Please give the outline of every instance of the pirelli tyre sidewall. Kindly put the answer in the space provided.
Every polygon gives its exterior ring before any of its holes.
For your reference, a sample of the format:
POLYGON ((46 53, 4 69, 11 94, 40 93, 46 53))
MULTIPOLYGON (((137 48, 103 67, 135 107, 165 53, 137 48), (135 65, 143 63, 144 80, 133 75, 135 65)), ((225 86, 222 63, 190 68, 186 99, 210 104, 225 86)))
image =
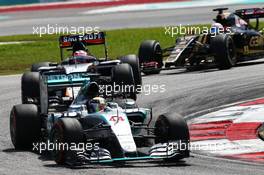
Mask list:
POLYGON ((138 53, 139 60, 141 67, 143 63, 148 63, 154 61, 158 63, 157 68, 157 69, 150 70, 144 71, 144 69, 143 68, 142 72, 147 75, 152 74, 156 74, 160 73, 160 68, 162 68, 163 64, 162 53, 162 49, 159 42, 155 40, 144 40, 140 45, 138 53))
POLYGON ((35 98, 39 99, 40 95, 40 86, 39 84, 40 80, 40 76, 39 72, 27 72, 23 74, 21 80, 21 99, 23 104, 27 104, 28 103, 28 99, 30 98, 34 99, 35 98))
POLYGON ((155 126, 154 133, 156 137, 155 139, 155 143, 166 143, 170 141, 173 142, 177 142, 184 145, 177 145, 180 149, 180 146, 184 146, 184 149, 183 149, 179 151, 183 154, 171 159, 172 160, 177 160, 181 159, 185 157, 188 157, 190 152, 189 147, 190 136, 188 127, 187 123, 184 118, 180 115, 175 113, 165 113, 167 114, 163 114, 158 117, 155 123, 155 126))
POLYGON ((75 155, 74 154, 76 150, 69 150, 73 143, 74 144, 84 143, 84 138, 82 126, 80 122, 75 118, 60 118, 54 125, 50 134, 50 141, 56 146, 52 153, 54 159, 57 164, 65 164, 68 159, 73 159, 75 155))
POLYGON ((10 115, 10 133, 12 142, 16 150, 17 149, 30 149, 33 147, 33 143, 37 142, 40 140, 41 136, 41 120, 40 116, 38 112, 38 108, 36 105, 32 104, 22 104, 18 105, 14 105, 12 109, 10 115))
POLYGON ((112 70, 112 77, 111 75, 113 89, 112 89, 114 93, 121 93, 132 99, 136 100, 137 97, 135 83, 132 67, 129 64, 125 63, 124 64, 120 64, 113 67, 112 70))
POLYGON ((140 68, 139 59, 136 55, 128 55, 121 57, 121 63, 126 63, 130 65, 133 71, 133 74, 136 87, 137 86, 141 86, 142 84, 142 79, 141 72, 140 68))
POLYGON ((229 69, 235 65, 237 60, 236 50, 234 42, 231 36, 227 34, 220 34, 213 37, 211 37, 210 45, 211 51, 214 56, 219 69, 229 69))

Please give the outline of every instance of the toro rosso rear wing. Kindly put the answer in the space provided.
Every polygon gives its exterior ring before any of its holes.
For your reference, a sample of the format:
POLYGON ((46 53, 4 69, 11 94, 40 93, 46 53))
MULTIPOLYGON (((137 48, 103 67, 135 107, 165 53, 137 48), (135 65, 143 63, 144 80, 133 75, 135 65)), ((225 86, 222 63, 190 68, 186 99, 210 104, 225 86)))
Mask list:
POLYGON ((96 33, 89 33, 81 35, 80 34, 74 35, 64 35, 59 37, 59 44, 61 56, 62 61, 63 59, 63 48, 72 48, 73 46, 76 42, 80 42, 84 44, 85 46, 94 45, 104 45, 105 49, 105 54, 106 60, 108 56, 107 49, 106 39, 105 36, 106 36, 105 32, 98 32, 96 33))
POLYGON ((235 14, 244 19, 249 19, 260 18, 264 18, 264 8, 250 8, 248 9, 240 9, 235 11, 235 14))

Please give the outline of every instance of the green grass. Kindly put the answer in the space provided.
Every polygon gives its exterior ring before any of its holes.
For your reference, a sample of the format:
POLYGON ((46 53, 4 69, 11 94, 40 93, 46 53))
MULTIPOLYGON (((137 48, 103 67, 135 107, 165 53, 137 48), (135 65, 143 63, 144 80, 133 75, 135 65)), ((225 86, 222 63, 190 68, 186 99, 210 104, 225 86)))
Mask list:
MULTIPOLYGON (((60 62, 60 55, 58 43, 58 35, 45 35, 41 37, 34 35, 17 35, 15 36, 6 36, 0 37, 0 42, 15 41, 34 41, 33 43, 15 44, 4 45, 0 45, 0 74, 8 74, 21 73, 29 69, 32 63, 44 61, 60 62)), ((175 39, 168 35, 165 35, 165 28, 147 28, 145 29, 136 29, 114 30, 106 32, 107 36, 106 37, 108 45, 109 56, 112 60, 120 56, 128 54, 137 54, 140 43, 144 40, 149 39, 154 39, 160 41, 161 45, 165 47, 171 45, 175 42, 175 39)), ((94 46, 90 48, 91 52, 98 57, 104 57, 103 46, 94 46)))
MULTIPOLYGON (((28 70, 32 64, 38 62, 45 61, 60 62, 60 55, 58 43, 58 39, 59 35, 43 35, 41 38, 37 35, 18 35, 14 36, 0 36, 0 42, 15 41, 35 41, 32 43, 16 44, 4 45, 0 45, 0 74, 10 74, 21 73, 28 70)), ((163 48, 171 45, 175 43, 175 39, 177 36, 172 37, 169 35, 165 35, 165 30, 162 26, 158 28, 144 28, 130 29, 116 30, 106 31, 107 36, 106 37, 108 45, 109 56, 112 60, 120 56, 130 54, 137 54, 139 46, 142 41, 147 39, 151 39, 158 40, 163 48)), ((91 52, 98 57, 104 57, 103 46, 94 46, 90 48, 91 52)), ((204 25, 199 25, 200 28, 204 25)))

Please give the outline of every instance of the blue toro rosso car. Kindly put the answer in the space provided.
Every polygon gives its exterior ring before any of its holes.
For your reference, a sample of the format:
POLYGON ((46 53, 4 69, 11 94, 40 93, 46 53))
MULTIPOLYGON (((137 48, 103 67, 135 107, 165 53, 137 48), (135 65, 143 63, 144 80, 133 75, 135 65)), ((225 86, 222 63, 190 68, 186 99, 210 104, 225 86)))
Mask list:
MULTIPOLYGON (((156 159, 174 161, 188 157, 190 153, 189 146, 189 134, 188 127, 184 119, 176 114, 165 114, 158 116, 154 122, 151 109, 143 108, 139 107, 134 100, 127 98, 127 92, 113 92, 109 95, 104 94, 100 89, 104 84, 96 73, 73 73, 67 74, 59 70, 42 71, 40 75, 40 98, 39 103, 34 104, 21 104, 13 106, 10 115, 10 132, 13 145, 17 149, 31 149, 40 143, 53 145, 51 152, 57 164, 80 165, 94 163, 105 163, 121 161, 142 160, 149 160, 156 159), (149 152, 140 152, 139 148, 147 147, 149 152)), ((126 79, 131 78, 129 73, 125 74, 124 70, 128 68, 129 64, 121 64, 113 67, 113 74, 120 72, 122 69, 123 75, 118 80, 113 79, 117 84, 123 82, 122 78, 126 79)))

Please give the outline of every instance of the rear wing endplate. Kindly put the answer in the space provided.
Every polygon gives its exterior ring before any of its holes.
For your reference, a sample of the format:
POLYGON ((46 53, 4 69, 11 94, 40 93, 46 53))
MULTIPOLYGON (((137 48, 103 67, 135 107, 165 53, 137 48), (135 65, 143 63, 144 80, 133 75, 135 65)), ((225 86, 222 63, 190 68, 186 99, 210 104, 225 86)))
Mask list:
POLYGON ((84 72, 78 72, 67 74, 65 72, 59 71, 50 71, 46 72, 42 72, 41 76, 40 77, 40 103, 41 113, 43 114, 47 114, 49 105, 48 102, 49 96, 49 92, 56 91, 56 90, 65 89, 69 87, 73 88, 74 87, 81 87, 85 84, 83 83, 94 81, 97 79, 98 75, 84 72))

